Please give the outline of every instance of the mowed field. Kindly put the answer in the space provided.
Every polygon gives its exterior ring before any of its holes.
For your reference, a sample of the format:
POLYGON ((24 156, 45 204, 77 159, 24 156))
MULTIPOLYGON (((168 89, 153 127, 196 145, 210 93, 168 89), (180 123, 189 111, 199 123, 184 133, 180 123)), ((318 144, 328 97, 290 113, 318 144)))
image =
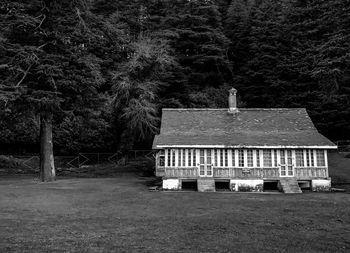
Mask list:
POLYGON ((257 193, 212 193, 184 192, 148 192, 148 185, 149 178, 141 177, 134 173, 125 173, 115 178, 75 179, 63 179, 50 183, 40 183, 31 177, 12 179, 0 179, 0 252, 350 252, 350 193, 307 193, 296 195, 257 193))
MULTIPOLYGON (((345 154, 341 155, 340 154, 335 152, 331 152, 328 156, 329 164, 329 172, 330 176, 332 179, 332 185, 336 187, 340 187, 346 189, 350 192, 350 158, 345 158, 345 154)), ((347 154, 350 155, 350 153, 347 154)))

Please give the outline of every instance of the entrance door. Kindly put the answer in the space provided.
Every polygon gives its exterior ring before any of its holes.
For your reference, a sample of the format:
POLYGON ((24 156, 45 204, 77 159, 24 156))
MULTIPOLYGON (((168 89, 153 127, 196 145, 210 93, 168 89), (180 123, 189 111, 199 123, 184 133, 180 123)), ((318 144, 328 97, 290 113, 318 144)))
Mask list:
POLYGON ((211 177, 213 176, 212 157, 212 151, 209 149, 200 149, 200 155, 199 172, 199 176, 204 177, 211 177))
POLYGON ((281 150, 280 153, 280 176, 283 177, 293 177, 294 175, 294 169, 292 155, 292 151, 290 150, 281 150))

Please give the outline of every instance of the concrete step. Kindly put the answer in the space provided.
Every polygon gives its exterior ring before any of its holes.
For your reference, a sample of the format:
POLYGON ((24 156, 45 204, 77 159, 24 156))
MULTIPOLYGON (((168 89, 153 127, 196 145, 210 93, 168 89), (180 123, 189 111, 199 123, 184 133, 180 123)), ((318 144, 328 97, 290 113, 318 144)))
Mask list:
POLYGON ((215 192, 215 182, 213 178, 200 178, 197 181, 197 185, 199 193, 200 192, 215 192))
POLYGON ((296 179, 294 178, 289 178, 287 179, 280 179, 280 184, 284 193, 302 193, 301 189, 300 188, 296 179))

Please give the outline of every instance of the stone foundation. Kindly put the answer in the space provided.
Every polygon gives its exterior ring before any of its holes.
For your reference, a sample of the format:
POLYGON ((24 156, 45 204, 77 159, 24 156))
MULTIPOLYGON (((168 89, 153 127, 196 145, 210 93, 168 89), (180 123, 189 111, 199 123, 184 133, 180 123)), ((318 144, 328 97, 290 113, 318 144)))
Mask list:
POLYGON ((263 190, 263 180, 258 179, 254 180, 239 180, 233 179, 235 180, 230 180, 230 187, 231 191, 244 192, 262 192, 263 190))
MULTIPOLYGON (((230 187, 231 191, 238 192, 263 192, 263 180, 261 179, 243 180, 245 179, 231 179, 230 182, 230 187)), ((312 191, 318 192, 327 191, 331 191, 331 179, 314 179, 316 180, 312 180, 311 187, 312 191)), ((163 179, 163 181, 162 185, 164 190, 181 190, 181 180, 179 179, 163 179)), ((279 190, 281 187, 280 183, 279 182, 278 186, 279 190)), ((213 185, 214 189, 215 192, 215 187, 213 185)))
POLYGON ((162 186, 164 190, 181 190, 181 181, 178 179, 163 179, 163 181, 162 186))
POLYGON ((323 191, 331 191, 331 179, 318 179, 316 180, 312 180, 312 191, 320 192, 323 191))

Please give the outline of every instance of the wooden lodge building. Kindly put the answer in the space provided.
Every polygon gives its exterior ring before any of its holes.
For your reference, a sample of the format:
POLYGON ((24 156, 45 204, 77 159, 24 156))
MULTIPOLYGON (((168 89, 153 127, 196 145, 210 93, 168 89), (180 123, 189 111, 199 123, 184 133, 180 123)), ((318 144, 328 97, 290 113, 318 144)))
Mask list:
POLYGON ((236 108, 236 90, 232 88, 229 92, 229 108, 223 109, 162 109, 162 116, 160 134, 155 136, 152 148, 158 150, 156 157, 156 175, 163 178, 163 189, 180 190, 191 184, 199 191, 213 191, 220 186, 232 191, 263 191, 269 189, 274 189, 289 193, 300 193, 302 188, 308 188, 315 191, 330 190, 331 180, 328 173, 327 150, 336 149, 336 145, 318 132, 304 108, 236 108))

